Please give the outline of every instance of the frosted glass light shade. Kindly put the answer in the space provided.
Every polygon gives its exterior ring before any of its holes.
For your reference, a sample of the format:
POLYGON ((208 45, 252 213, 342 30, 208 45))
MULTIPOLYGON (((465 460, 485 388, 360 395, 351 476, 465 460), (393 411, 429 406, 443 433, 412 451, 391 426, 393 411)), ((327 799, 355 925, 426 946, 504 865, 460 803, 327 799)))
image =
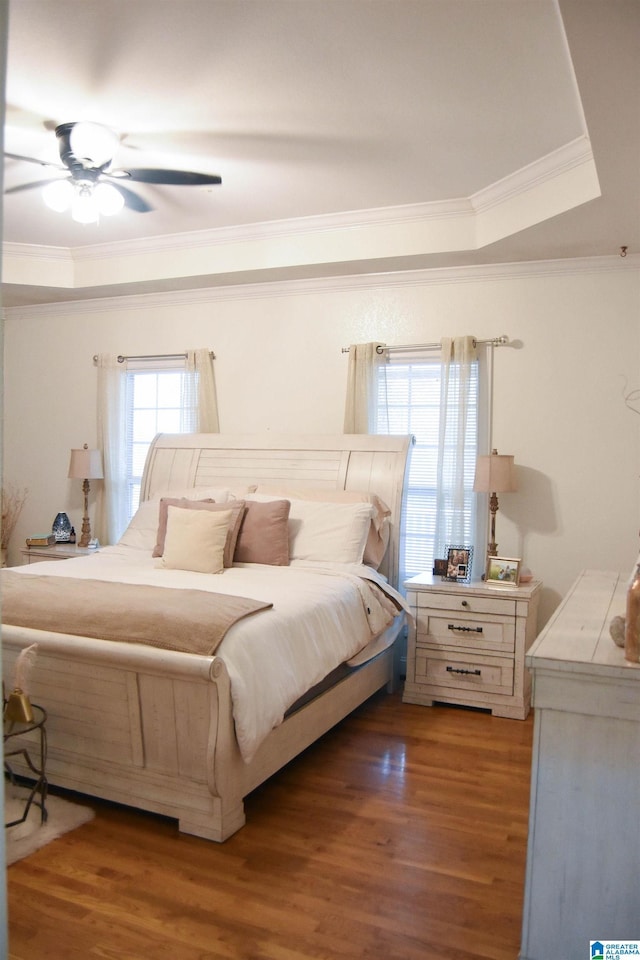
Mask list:
POLYGON ((109 183, 99 183, 95 188, 93 194, 99 213, 105 216, 111 216, 117 214, 123 209, 124 203, 124 199, 121 193, 109 183))
POLYGON ((98 218, 98 208, 93 195, 92 184, 80 182, 77 186, 71 209, 72 219, 77 222, 85 224, 97 222, 98 218))
POLYGON ((58 180, 48 184, 43 188, 42 195, 45 205, 50 209, 56 212, 64 212, 70 208, 74 197, 74 190, 70 180, 58 180))
POLYGON ((99 123, 84 121, 75 123, 70 133, 70 146, 75 156, 81 160, 89 160, 96 166, 101 166, 112 159, 119 144, 118 136, 113 131, 99 123))

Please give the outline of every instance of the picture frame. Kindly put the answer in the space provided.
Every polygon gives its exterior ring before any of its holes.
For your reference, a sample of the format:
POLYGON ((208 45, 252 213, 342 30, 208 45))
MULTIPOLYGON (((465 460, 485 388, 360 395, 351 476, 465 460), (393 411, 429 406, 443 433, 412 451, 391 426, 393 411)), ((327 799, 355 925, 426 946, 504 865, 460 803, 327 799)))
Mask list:
POLYGON ((519 585, 521 562, 521 558, 513 558, 490 556, 487 560, 487 565, 485 579, 486 583, 491 583, 502 586, 511 586, 515 587, 519 585))
POLYGON ((447 573, 447 560, 444 558, 439 558, 433 560, 433 575, 442 577, 440 578, 446 579, 447 573))
POLYGON ((445 549, 446 551, 446 575, 442 579, 452 582, 465 583, 469 583, 471 578, 473 551, 473 547, 466 545, 447 545, 445 549))

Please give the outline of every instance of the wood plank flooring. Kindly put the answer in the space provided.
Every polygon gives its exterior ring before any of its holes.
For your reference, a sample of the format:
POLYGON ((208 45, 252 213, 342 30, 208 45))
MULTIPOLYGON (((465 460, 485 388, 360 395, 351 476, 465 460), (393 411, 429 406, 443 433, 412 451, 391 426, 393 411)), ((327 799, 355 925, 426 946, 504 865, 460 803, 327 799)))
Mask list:
POLYGON ((247 825, 222 846, 178 833, 175 821, 91 799, 97 818, 8 868, 9 960, 334 960, 516 960, 519 951, 525 863, 533 717, 524 722, 497 718, 483 712, 440 706, 429 708, 401 703, 400 696, 379 694, 246 799, 247 825))

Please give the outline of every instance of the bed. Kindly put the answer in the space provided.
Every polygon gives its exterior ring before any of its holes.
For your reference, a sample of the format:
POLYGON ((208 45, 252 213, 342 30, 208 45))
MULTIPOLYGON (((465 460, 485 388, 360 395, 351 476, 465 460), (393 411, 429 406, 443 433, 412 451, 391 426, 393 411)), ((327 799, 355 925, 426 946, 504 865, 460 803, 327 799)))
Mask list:
POLYGON ((9 686, 18 654, 37 642, 35 665, 28 685, 31 698, 48 712, 47 778, 51 784, 177 818, 179 831, 222 842, 245 824, 243 798, 382 687, 392 688, 397 675, 399 642, 408 613, 397 587, 399 541, 410 438, 356 435, 232 437, 218 434, 159 435, 151 445, 143 473, 140 509, 120 542, 85 558, 32 564, 3 572, 3 671, 9 686), (204 554, 193 550, 193 537, 216 546, 220 577, 198 567, 204 554), (212 644, 208 632, 214 595, 216 606, 231 604, 231 613, 212 644), (133 628, 137 607, 154 612, 153 633, 140 637, 133 628), (284 509, 291 558, 272 559, 278 553, 284 509), (29 595, 29 621, 13 605, 15 593, 29 595), (232 555, 228 558, 230 530, 239 515, 232 555), (70 590, 85 598, 79 609, 71 605, 70 590), (201 621, 186 622, 186 609, 201 621), (221 524, 227 532, 222 548, 221 524))

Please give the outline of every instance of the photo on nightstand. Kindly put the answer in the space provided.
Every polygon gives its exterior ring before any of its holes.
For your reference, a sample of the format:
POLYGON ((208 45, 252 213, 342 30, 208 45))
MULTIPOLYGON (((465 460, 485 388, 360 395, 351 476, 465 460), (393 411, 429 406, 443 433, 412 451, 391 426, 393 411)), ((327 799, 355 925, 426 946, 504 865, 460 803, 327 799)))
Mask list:
POLYGON ((443 579, 460 583, 469 583, 471 578, 473 550, 473 546, 467 546, 447 545, 445 549, 446 551, 446 574, 443 579))
POLYGON ((488 557, 486 576, 486 582, 504 585, 519 586, 521 559, 515 558, 488 557))

